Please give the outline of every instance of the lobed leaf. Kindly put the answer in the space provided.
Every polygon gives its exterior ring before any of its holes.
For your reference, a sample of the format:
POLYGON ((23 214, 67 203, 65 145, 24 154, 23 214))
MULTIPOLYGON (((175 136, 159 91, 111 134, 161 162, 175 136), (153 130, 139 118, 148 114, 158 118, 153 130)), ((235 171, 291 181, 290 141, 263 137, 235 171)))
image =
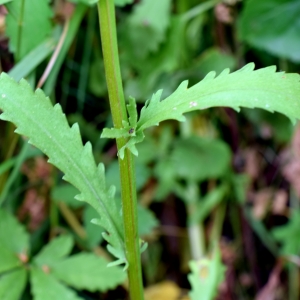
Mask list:
POLYGON ((4 111, 0 116, 1 120, 6 120, 15 123, 17 127, 16 132, 29 137, 29 142, 42 150, 49 158, 49 162, 58 167, 61 171, 65 173, 64 179, 74 185, 81 193, 75 197, 77 200, 84 201, 92 205, 101 217, 97 222, 100 225, 108 232, 103 235, 110 245, 109 250, 118 255, 118 260, 121 264, 126 262, 124 251, 122 224, 122 220, 115 204, 114 199, 115 188, 112 185, 109 189, 106 185, 105 180, 104 167, 102 163, 96 166, 92 151, 91 145, 88 141, 83 147, 78 125, 75 124, 70 128, 59 104, 53 107, 48 97, 40 90, 33 92, 28 84, 25 80, 21 80, 19 84, 4 73, 0 74, 0 109, 4 111))
POLYGON ((107 268, 107 261, 101 257, 95 255, 90 253, 80 253, 61 261, 54 266, 52 271, 54 276, 59 279, 63 282, 77 289, 85 289, 91 291, 104 291, 115 288, 119 284, 123 283, 126 278, 126 274, 121 269, 117 267, 107 268))
POLYGON ((47 265, 51 267, 53 264, 69 255, 73 247, 74 243, 74 242, 73 238, 69 235, 64 235, 57 237, 52 240, 42 248, 42 250, 35 256, 34 261, 36 264, 40 266, 47 265))
POLYGON ((18 300, 22 298, 22 294, 25 288, 27 280, 27 272, 25 268, 21 268, 8 273, 0 277, 0 299, 7 300, 18 300))
POLYGON ((77 296, 75 292, 62 284, 53 277, 52 274, 48 274, 37 268, 32 267, 30 272, 31 276, 30 280, 31 282, 31 292, 34 297, 34 300, 51 300, 58 299, 79 300, 83 300, 83 298, 77 296))
MULTIPOLYGON (((130 137, 126 147, 130 149, 134 149, 136 143, 140 142, 144 139, 143 132, 146 128, 157 125, 164 120, 173 119, 180 121, 186 120, 183 114, 192 111, 205 109, 220 106, 230 107, 238 111, 240 107, 259 108, 267 110, 271 112, 277 111, 289 117, 293 123, 300 115, 300 78, 299 74, 287 74, 283 72, 276 72, 276 66, 268 67, 254 71, 254 64, 250 63, 241 69, 233 73, 229 73, 229 69, 225 69, 218 77, 215 77, 215 72, 211 72, 201 81, 188 89, 188 81, 182 82, 174 93, 165 99, 161 101, 162 90, 160 90, 153 95, 151 99, 147 101, 141 112, 135 131, 135 136, 130 137)), ((132 152, 137 155, 137 150, 132 152)))

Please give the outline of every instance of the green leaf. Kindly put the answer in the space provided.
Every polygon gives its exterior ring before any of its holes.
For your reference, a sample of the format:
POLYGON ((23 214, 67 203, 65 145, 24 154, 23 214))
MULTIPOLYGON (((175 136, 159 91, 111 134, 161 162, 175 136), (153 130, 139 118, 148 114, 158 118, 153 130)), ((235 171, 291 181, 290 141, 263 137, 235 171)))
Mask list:
POLYGON ((0 108, 3 112, 0 118, 15 123, 17 127, 16 132, 30 137, 29 142, 42 150, 49 158, 49 162, 56 166, 65 173, 64 179, 74 185, 82 194, 76 196, 77 200, 84 201, 92 205, 101 217, 97 223, 103 227, 108 233, 104 233, 104 237, 111 245, 110 250, 117 248, 113 253, 118 253, 120 262, 124 263, 126 261, 124 250, 122 222, 114 200, 114 196, 115 190, 113 186, 107 188, 105 181, 104 167, 101 163, 97 168, 92 152, 91 144, 88 142, 83 147, 78 125, 75 124, 70 128, 59 104, 52 106, 50 101, 40 89, 33 93, 29 85, 25 80, 21 80, 19 84, 14 81, 5 74, 3 72, 0 77, 0 108))
POLYGON ((115 5, 120 6, 125 6, 125 5, 133 3, 133 0, 114 0, 115 5))
MULTIPOLYGON (((131 136, 125 147, 131 150, 133 154, 137 155, 135 144, 143 141, 144 137, 143 131, 147 128, 152 126, 156 126, 164 120, 173 119, 180 121, 185 121, 183 114, 191 111, 206 109, 212 107, 221 106, 230 107, 238 111, 240 107, 261 108, 272 112, 277 111, 289 117, 293 123, 300 115, 300 91, 299 74, 276 72, 276 67, 272 66, 254 71, 254 64, 250 63, 241 69, 233 73, 229 73, 229 69, 225 69, 219 76, 215 78, 215 72, 211 72, 201 81, 188 89, 188 81, 182 82, 175 92, 165 99, 161 101, 162 89, 155 93, 142 109, 139 120, 135 129, 136 136, 131 136)), ((122 159, 122 154, 120 150, 120 156, 122 159)))
POLYGON ((215 299, 217 293, 217 289, 220 284, 224 279, 225 267, 222 263, 221 258, 220 251, 216 246, 212 259, 204 258, 198 261, 192 261, 189 263, 191 271, 192 272, 188 275, 188 279, 191 285, 192 289, 189 294, 192 300, 211 300, 215 299))
POLYGON ((86 5, 90 5, 90 6, 97 3, 99 1, 97 0, 69 0, 70 2, 75 3, 82 3, 86 5))
POLYGON ((2 244, 1 243, 0 252, 0 273, 5 272, 9 270, 13 269, 22 265, 21 261, 20 260, 16 255, 5 246, 2 244))
POLYGON ((27 272, 25 268, 20 268, 20 269, 7 273, 4 275, 0 277, 0 299, 7 300, 20 300, 27 281, 27 272))
POLYGON ((116 267, 107 267, 107 261, 100 257, 93 254, 84 253, 80 253, 69 258, 63 261, 58 263, 53 269, 53 275, 58 278, 65 283, 75 288, 80 289, 85 289, 91 291, 104 291, 115 288, 119 284, 123 283, 126 278, 126 274, 120 268, 116 267))
POLYGON ((171 0, 144 0, 134 6, 134 10, 128 19, 129 23, 128 28, 126 31, 129 44, 131 47, 133 52, 140 58, 145 58, 150 52, 154 52, 158 50, 159 45, 164 41, 167 29, 169 25, 170 20, 171 4, 171 0), (138 46, 138 49, 134 48, 138 46))
POLYGON ((97 213, 93 207, 89 206, 88 206, 84 208, 83 217, 84 227, 86 231, 87 237, 86 237, 89 247, 93 248, 101 243, 103 239, 102 234, 102 232, 105 230, 100 228, 102 227, 96 225, 91 222, 92 219, 97 218, 97 213))
POLYGON ((146 235, 151 233, 153 229, 159 225, 159 221, 156 218, 154 214, 151 210, 140 205, 138 205, 138 227, 139 235, 141 236, 146 235))
POLYGON ((55 47, 55 41, 52 37, 52 39, 46 39, 32 50, 19 62, 10 70, 8 74, 12 77, 17 81, 18 81, 27 76, 44 60, 52 53, 55 47))
POLYGON ((78 194, 78 190, 73 186, 69 184, 64 184, 60 185, 55 185, 51 191, 51 198, 56 202, 63 202, 69 206, 73 208, 78 208, 83 206, 84 204, 83 202, 77 201, 73 198, 78 194))
POLYGON ((5 248, 10 251, 17 256, 22 255, 29 256, 29 236, 25 229, 23 225, 20 224, 16 218, 4 210, 0 210, 0 243, 1 247, 5 248))
POLYGON ((247 41, 247 42, 255 47, 265 50, 275 55, 289 59, 295 62, 300 62, 300 57, 299 49, 300 47, 300 35, 299 37, 300 26, 299 18, 300 12, 300 2, 297 0, 266 0, 262 1, 258 0, 245 1, 245 4, 239 24, 239 32, 240 38, 247 41))
POLYGON ((52 11, 48 3, 48 0, 33 0, 29 1, 15 0, 12 2, 7 4, 8 13, 6 19, 6 34, 9 38, 10 50, 15 53, 18 60, 22 58, 37 46, 44 41, 44 39, 51 33, 51 24, 50 19, 52 16, 52 11))
POLYGON ((73 247, 74 243, 73 238, 69 235, 63 235, 58 237, 57 237, 50 241, 47 245, 43 247, 41 251, 35 256, 34 261, 37 265, 41 267, 44 265, 50 266, 50 267, 58 261, 60 261, 64 258, 69 255, 73 247))
POLYGON ((31 270, 31 284, 32 288, 31 291, 35 300, 51 300, 58 299, 79 300, 83 300, 83 298, 77 296, 76 293, 59 282, 51 274, 47 274, 38 268, 32 267, 31 270))
POLYGON ((205 180, 211 178, 217 178, 223 175, 229 167, 231 156, 231 152, 227 144, 220 140, 208 138, 201 138, 193 136, 183 139, 179 139, 175 144, 174 149, 170 155, 174 171, 176 177, 183 178, 190 180, 199 181, 205 180))
POLYGON ((205 218, 210 214, 214 207, 215 207, 223 200, 225 195, 228 191, 228 186, 224 184, 220 186, 216 188, 215 188, 198 201, 196 205, 196 208, 192 213, 189 218, 190 225, 191 224, 196 224, 200 222, 204 222, 205 218))
POLYGON ((2 5, 9 2, 14 1, 12 0, 0 0, 0 5, 2 5))
POLYGON ((293 211, 293 212, 289 221, 286 225, 283 225, 276 228, 272 230, 272 234, 276 240, 282 244, 281 253, 284 255, 299 255, 300 251, 299 227, 300 225, 300 213, 297 211, 293 211))

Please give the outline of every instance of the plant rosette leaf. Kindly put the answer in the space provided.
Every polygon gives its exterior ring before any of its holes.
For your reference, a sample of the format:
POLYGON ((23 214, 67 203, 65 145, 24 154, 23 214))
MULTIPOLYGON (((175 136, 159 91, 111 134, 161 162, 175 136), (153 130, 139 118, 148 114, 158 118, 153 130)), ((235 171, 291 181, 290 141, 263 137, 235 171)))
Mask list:
POLYGON ((108 249, 117 256, 117 263, 127 265, 127 261, 125 257, 122 218, 114 200, 115 189, 113 186, 107 187, 105 180, 104 164, 96 165, 92 152, 92 148, 89 142, 83 146, 79 130, 78 124, 75 124, 70 128, 59 104, 53 107, 48 97, 40 90, 33 92, 27 82, 24 79, 17 83, 3 72, 0 77, 0 109, 4 112, 0 115, 0 119, 13 122, 17 128, 15 132, 30 137, 29 142, 44 152, 49 158, 49 162, 58 167, 61 171, 65 173, 64 178, 77 188, 82 193, 76 196, 76 200, 88 202, 97 212, 101 217, 94 222, 105 229, 103 236, 110 245, 108 249))
MULTIPOLYGON (((241 69, 229 74, 229 69, 225 69, 219 76, 215 77, 215 72, 211 72, 201 81, 188 89, 188 81, 182 82, 175 92, 165 99, 161 101, 162 89, 155 93, 142 109, 136 127, 132 127, 135 134, 130 136, 125 148, 130 149, 133 154, 137 155, 135 144, 142 141, 144 137, 143 131, 149 127, 156 126, 161 122, 166 120, 173 119, 180 121, 185 121, 183 114, 192 111, 205 109, 220 106, 230 107, 238 111, 240 107, 259 108, 267 110, 271 112, 277 111, 289 117, 293 123, 300 115, 300 75, 291 73, 277 72, 275 66, 254 70, 254 64, 250 63, 241 69)), ((123 128, 119 129, 105 129, 101 137, 117 138, 122 136, 128 138, 128 132, 125 133, 124 128, 128 130, 130 123, 123 128)), ((120 149, 119 157, 123 157, 124 149, 120 149)))

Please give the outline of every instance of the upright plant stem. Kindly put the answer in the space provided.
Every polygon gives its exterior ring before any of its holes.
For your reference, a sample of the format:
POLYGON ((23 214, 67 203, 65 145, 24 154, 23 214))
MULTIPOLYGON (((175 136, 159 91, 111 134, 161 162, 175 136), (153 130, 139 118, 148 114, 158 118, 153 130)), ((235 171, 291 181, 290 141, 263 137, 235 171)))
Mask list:
MULTIPOLYGON (((126 149, 123 161, 119 157, 119 163, 121 178, 121 186, 123 213, 126 258, 129 264, 128 272, 130 296, 132 300, 144 300, 140 259, 140 251, 137 221, 137 205, 134 161, 131 153, 126 149)), ((106 78, 107 82, 110 104, 114 126, 116 128, 122 128, 122 120, 127 120, 127 116, 121 77, 118 53, 114 2, 111 0, 98 0, 98 7, 102 46, 106 78)), ((126 138, 118 138, 117 143, 118 150, 127 143, 126 138)))

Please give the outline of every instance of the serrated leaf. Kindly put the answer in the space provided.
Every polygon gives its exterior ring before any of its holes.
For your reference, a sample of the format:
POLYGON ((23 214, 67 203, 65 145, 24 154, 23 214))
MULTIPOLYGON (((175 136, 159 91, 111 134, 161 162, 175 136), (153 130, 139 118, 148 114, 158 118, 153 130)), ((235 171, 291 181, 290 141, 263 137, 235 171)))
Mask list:
POLYGON ((107 265, 108 262, 103 258, 90 253, 80 253, 64 260, 56 265, 53 269, 53 275, 65 283, 77 289, 85 289, 91 291, 104 291, 115 288, 119 284, 123 283, 126 278, 126 273, 123 272, 121 268, 115 267, 108 268, 107 265))
POLYGON ((203 80, 188 89, 188 81, 182 82, 175 92, 164 100, 160 102, 160 97, 161 91, 157 92, 142 110, 140 118, 137 125, 137 131, 153 126, 167 119, 184 120, 183 113, 219 106, 231 107, 238 110, 240 107, 261 108, 270 111, 277 111, 286 115, 293 121, 300 116, 300 100, 299 102, 300 85, 299 81, 300 77, 298 74, 287 74, 283 72, 275 72, 277 67, 273 66, 254 71, 254 64, 250 63, 243 68, 230 74, 227 68, 216 79, 214 72, 209 73, 203 80))
POLYGON ((211 300, 215 299, 217 293, 217 289, 220 284, 224 279, 225 267, 222 263, 221 259, 220 250, 216 248, 213 256, 211 259, 205 258, 201 259, 198 261, 192 261, 189 263, 191 271, 192 272, 188 275, 188 279, 190 283, 192 288, 189 294, 192 300, 211 300))
POLYGON ((7 273, 4 275, 0 277, 0 299, 7 300, 17 300, 21 299, 21 296, 25 287, 27 280, 27 272, 25 268, 20 268, 20 269, 7 273))
POLYGON ((20 224, 16 218, 4 210, 0 210, 0 243, 1 247, 5 248, 13 253, 15 256, 22 255, 29 256, 29 236, 25 229, 23 225, 20 224))
POLYGON ((215 77, 215 72, 211 72, 201 81, 188 89, 188 81, 182 82, 175 92, 165 99, 161 101, 162 90, 160 90, 153 95, 151 99, 147 101, 141 112, 140 117, 135 130, 137 137, 131 137, 126 147, 130 149, 138 142, 142 142, 143 138, 141 134, 146 128, 157 125, 164 120, 172 119, 180 121, 186 120, 183 114, 191 111, 207 109, 207 108, 221 106, 230 107, 238 111, 240 107, 261 108, 272 112, 276 111, 285 115, 290 118, 293 123, 300 115, 300 78, 299 74, 292 74, 281 72, 276 72, 276 66, 268 67, 254 71, 254 64, 250 63, 241 69, 233 73, 229 73, 229 69, 225 69, 218 77, 215 77), (137 139, 138 135, 141 138, 137 139))
POLYGON ((253 46, 267 51, 273 54, 281 57, 290 59, 295 62, 300 62, 300 57, 299 49, 300 47, 300 38, 299 34, 300 26, 299 18, 300 10, 300 2, 297 0, 265 0, 263 1, 257 0, 246 1, 240 18, 239 27, 239 32, 240 38, 246 41, 253 46))
POLYGON ((3 72, 0 77, 0 109, 4 110, 0 117, 1 119, 13 122, 17 125, 16 132, 24 135, 30 137, 29 142, 42 150, 49 158, 49 162, 58 167, 61 171, 65 173, 64 179, 68 181, 76 187, 82 193, 75 198, 91 204, 101 217, 101 225, 109 233, 104 236, 112 247, 117 249, 116 253, 120 255, 119 260, 125 262, 122 222, 113 198, 114 196, 113 189, 107 187, 105 181, 104 167, 101 163, 97 168, 92 152, 91 144, 89 142, 83 147, 78 125, 75 124, 70 128, 59 104, 53 107, 50 101, 41 90, 37 90, 34 94, 28 84, 25 80, 21 80, 19 84, 7 76, 3 72))
POLYGON ((69 235, 64 235, 57 237, 52 240, 42 248, 40 252, 35 256, 34 261, 37 265, 41 267, 44 265, 50 266, 50 267, 58 261, 59 261, 69 255, 73 247, 74 243, 74 242, 73 238, 69 235))
POLYGON ((75 292, 62 284, 55 279, 51 274, 47 274, 38 268, 32 267, 31 270, 31 292, 35 300, 52 300, 57 299, 80 300, 84 299, 78 296, 77 296, 75 292))
POLYGON ((48 0, 33 0, 29 1, 15 0, 6 5, 9 12, 6 17, 6 34, 9 38, 10 50, 16 54, 18 61, 22 58, 43 41, 51 31, 51 24, 50 19, 52 16, 52 11, 48 3, 48 0))

